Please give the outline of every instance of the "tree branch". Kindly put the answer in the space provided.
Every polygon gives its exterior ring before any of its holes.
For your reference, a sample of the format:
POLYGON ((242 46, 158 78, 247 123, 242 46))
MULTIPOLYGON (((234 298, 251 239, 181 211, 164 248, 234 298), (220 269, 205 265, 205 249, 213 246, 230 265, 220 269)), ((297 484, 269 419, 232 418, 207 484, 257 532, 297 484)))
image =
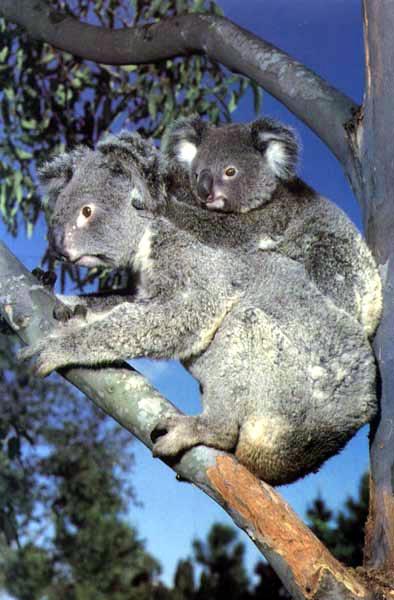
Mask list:
MULTIPOLYGON (((223 507, 240 527, 245 530, 272 565, 286 587, 296 600, 366 600, 372 598, 354 575, 337 562, 284 501, 272 488, 252 475, 232 457, 216 450, 201 446, 186 453, 178 463, 170 466, 182 477, 194 483, 223 507)), ((147 447, 152 448, 150 433, 161 416, 177 410, 149 385, 143 378, 125 363, 108 368, 98 369, 76 368, 62 371, 62 375, 82 391, 98 406, 141 440, 147 447)), ((56 298, 36 280, 0 241, 0 308, 1 312, 23 341, 30 343, 38 340, 49 332, 56 324, 51 316, 56 298)))
POLYGON ((242 74, 254 81, 284 104, 310 127, 329 147, 351 176, 353 169, 353 162, 344 126, 353 117, 357 107, 352 100, 289 55, 223 17, 200 14, 191 14, 175 17, 138 27, 111 30, 82 23, 71 17, 52 9, 46 0, 0 0, 0 15, 24 27, 29 35, 38 40, 47 42, 60 49, 96 62, 116 65, 129 64, 144 64, 196 53, 204 53, 232 71, 242 74))

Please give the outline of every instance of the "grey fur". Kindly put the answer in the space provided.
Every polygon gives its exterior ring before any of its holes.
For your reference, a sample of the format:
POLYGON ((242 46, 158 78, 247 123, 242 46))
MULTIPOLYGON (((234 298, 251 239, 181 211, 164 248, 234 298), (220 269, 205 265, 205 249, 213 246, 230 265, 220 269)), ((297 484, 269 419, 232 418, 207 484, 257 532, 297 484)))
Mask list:
POLYGON ((234 236, 243 249, 250 253, 260 250, 283 254, 303 264, 311 280, 340 307, 360 321, 369 337, 373 335, 379 322, 382 308, 382 288, 375 262, 368 247, 359 232, 342 211, 332 203, 321 196, 295 176, 297 142, 292 130, 271 119, 261 119, 249 124, 234 124, 217 127, 209 126, 195 118, 176 121, 167 150, 168 156, 178 164, 178 188, 187 186, 189 193, 176 196, 181 200, 210 209, 212 216, 208 218, 223 230, 223 222, 234 229, 228 240, 234 236), (236 166, 238 176, 226 180, 223 176, 227 167, 236 166), (188 143, 189 158, 194 155, 192 161, 182 160, 182 146, 188 143), (274 142, 277 161, 268 160, 267 155, 274 142), (206 179, 202 184, 196 174, 206 179), (186 171, 182 178, 180 171, 182 167, 186 171), (207 200, 208 191, 212 200, 207 200), (195 193, 190 193, 190 185, 195 193))
MULTIPOLYGON (((203 408, 201 415, 191 417, 180 415, 158 423, 154 433, 154 454, 170 457, 195 445, 203 444, 235 452, 240 461, 263 479, 273 484, 288 483, 318 468, 326 458, 339 451, 357 429, 372 418, 376 410, 374 360, 368 340, 356 319, 338 307, 312 283, 301 263, 275 252, 245 253, 234 238, 228 241, 232 225, 224 219, 220 228, 208 212, 164 197, 155 208, 153 194, 157 181, 149 188, 141 170, 138 153, 132 158, 124 148, 113 146, 111 152, 89 151, 75 167, 71 178, 58 193, 50 225, 50 240, 58 253, 75 262, 87 256, 101 264, 131 267, 140 273, 140 286, 136 298, 101 312, 89 311, 85 320, 75 318, 59 328, 39 346, 22 351, 22 357, 35 356, 39 375, 70 364, 95 365, 130 357, 179 358, 201 384, 203 408), (136 189, 146 200, 150 210, 137 210, 131 201, 136 189), (80 218, 82 206, 93 206, 92 216, 84 220, 80 218), (122 169, 112 170, 112 159, 115 155, 122 169), (178 225, 174 224, 174 214, 181 214, 178 225)), ((160 171, 156 175, 163 184, 167 176, 160 171)))

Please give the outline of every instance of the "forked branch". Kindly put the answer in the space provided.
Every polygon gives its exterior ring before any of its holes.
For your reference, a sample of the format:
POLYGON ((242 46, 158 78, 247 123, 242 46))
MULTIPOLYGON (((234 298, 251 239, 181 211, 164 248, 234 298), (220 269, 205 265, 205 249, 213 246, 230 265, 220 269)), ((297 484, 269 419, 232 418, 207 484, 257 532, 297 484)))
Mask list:
POLYGON ((198 53, 203 53, 233 71, 248 77, 279 100, 310 127, 324 141, 347 170, 353 170, 351 156, 344 125, 353 117, 357 107, 352 100, 289 55, 223 17, 203 14, 188 14, 137 27, 111 30, 82 23, 70 16, 54 10, 46 0, 0 0, 0 15, 22 26, 32 38, 45 42, 82 58, 101 63, 116 65, 152 63, 166 59, 198 53))

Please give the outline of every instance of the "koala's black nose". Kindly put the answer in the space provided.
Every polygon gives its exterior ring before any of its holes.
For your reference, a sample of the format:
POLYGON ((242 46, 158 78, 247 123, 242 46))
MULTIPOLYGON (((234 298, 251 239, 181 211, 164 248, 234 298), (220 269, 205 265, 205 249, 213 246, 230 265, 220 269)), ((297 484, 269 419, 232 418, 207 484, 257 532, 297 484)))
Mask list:
POLYGON ((205 169, 200 172, 197 183, 197 192, 200 198, 206 199, 212 192, 213 184, 213 177, 211 173, 208 169, 205 169))
POLYGON ((55 256, 59 260, 65 260, 68 258, 64 250, 64 233, 63 228, 57 228, 52 226, 49 231, 49 235, 48 237, 50 249, 50 253, 55 256))

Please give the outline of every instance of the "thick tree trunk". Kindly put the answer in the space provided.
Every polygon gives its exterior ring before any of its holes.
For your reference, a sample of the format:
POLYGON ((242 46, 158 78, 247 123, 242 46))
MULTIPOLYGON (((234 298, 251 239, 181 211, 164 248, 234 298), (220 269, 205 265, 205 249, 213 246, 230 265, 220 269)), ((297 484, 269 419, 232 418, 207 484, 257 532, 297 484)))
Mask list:
POLYGON ((384 316, 374 343, 381 379, 381 409, 379 417, 372 427, 371 443, 370 514, 367 526, 365 560, 367 565, 386 571, 394 581, 394 290, 394 148, 393 140, 394 128, 394 109, 393 105, 394 91, 394 3, 390 0, 365 0, 364 7, 366 62, 366 84, 363 116, 357 128, 358 156, 361 177, 359 198, 362 206, 365 230, 368 242, 378 262, 384 286, 384 316))

